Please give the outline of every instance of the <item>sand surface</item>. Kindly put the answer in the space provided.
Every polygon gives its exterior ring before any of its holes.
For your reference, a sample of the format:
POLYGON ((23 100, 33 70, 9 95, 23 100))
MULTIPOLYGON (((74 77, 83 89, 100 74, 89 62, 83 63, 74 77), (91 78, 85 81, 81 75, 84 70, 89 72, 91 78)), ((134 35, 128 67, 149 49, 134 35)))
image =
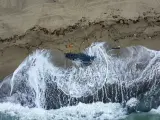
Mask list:
POLYGON ((93 42, 102 41, 106 41, 113 46, 119 46, 124 47, 134 45, 142 45, 155 50, 160 50, 160 0, 0 0, 0 79, 12 73, 23 60, 27 55, 36 49, 41 49, 45 48, 50 49, 57 49, 64 52, 79 52, 86 48, 93 42), (70 50, 67 46, 71 45, 73 46, 70 50))

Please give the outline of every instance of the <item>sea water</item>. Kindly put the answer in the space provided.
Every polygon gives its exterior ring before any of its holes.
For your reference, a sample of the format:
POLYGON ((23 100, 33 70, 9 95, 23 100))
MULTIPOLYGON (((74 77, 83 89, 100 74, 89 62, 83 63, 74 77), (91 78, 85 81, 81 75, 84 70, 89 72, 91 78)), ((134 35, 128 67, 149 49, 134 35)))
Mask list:
MULTIPOLYGON (((120 85, 127 82, 126 87, 131 85, 137 82, 146 82, 147 78, 154 79, 154 71, 151 70, 157 70, 155 75, 159 76, 159 65, 154 63, 159 61, 158 57, 159 53, 156 51, 149 50, 143 47, 136 47, 128 48, 128 50, 131 54, 134 51, 139 50, 136 55, 134 52, 133 55, 126 53, 124 56, 128 54, 129 55, 128 59, 118 59, 115 57, 113 57, 102 48, 103 43, 95 43, 83 53, 92 56, 99 56, 95 60, 91 66, 85 68, 81 67, 78 61, 75 61, 76 65, 81 68, 74 67, 66 70, 61 68, 57 68, 48 61, 49 55, 47 50, 41 50, 37 51, 27 58, 14 72, 11 78, 6 78, 11 80, 8 82, 11 86, 10 96, 11 95, 18 90, 21 95, 33 97, 32 101, 33 99, 34 106, 31 106, 29 102, 23 106, 20 100, 15 102, 16 96, 10 97, 7 100, 0 103, 0 120, 160 120, 160 108, 154 109, 146 113, 136 111, 136 113, 128 114, 127 108, 122 105, 124 104, 116 102, 118 94, 112 94, 115 95, 114 102, 103 103, 103 101, 98 101, 86 104, 80 102, 71 107, 69 103, 67 106, 62 106, 58 109, 54 109, 46 110, 45 107, 46 100, 45 91, 47 88, 47 83, 56 82, 58 87, 67 95, 73 97, 79 97, 91 95, 99 89, 103 88, 104 83, 110 84, 117 83, 117 80, 120 80, 120 85), (133 67, 132 71, 128 71, 127 63, 133 67), (49 81, 44 81, 49 75, 54 78, 49 81), (138 66, 133 64, 138 62, 138 66), (19 87, 23 82, 23 87, 19 87), (137 69, 140 71, 137 71, 136 67, 140 67, 137 69), (148 66, 144 67, 146 63, 148 66), (34 95, 28 93, 34 93, 34 95), (108 66, 111 64, 113 66, 108 66), (143 72, 143 67, 145 69, 143 72), (142 53, 144 54, 137 54, 142 53)), ((120 97, 122 97, 122 102, 125 101, 125 96, 128 97, 127 95, 123 94, 123 87, 122 89, 122 93, 120 97)), ((151 90, 156 90, 157 87, 155 83, 151 90)), ((118 91, 117 87, 115 91, 116 92, 118 91)), ((3 82, 0 86, 3 85, 3 82)), ((103 92, 106 93, 107 91, 103 92)))

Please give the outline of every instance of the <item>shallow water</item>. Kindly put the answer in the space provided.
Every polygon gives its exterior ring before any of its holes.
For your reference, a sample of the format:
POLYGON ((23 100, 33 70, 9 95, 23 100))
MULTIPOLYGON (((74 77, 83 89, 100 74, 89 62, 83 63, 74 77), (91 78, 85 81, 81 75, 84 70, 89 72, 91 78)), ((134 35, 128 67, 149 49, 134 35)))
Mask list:
POLYGON ((11 116, 6 114, 0 113, 0 120, 19 120, 19 118, 11 116))
MULTIPOLYGON (((156 114, 144 113, 134 113, 136 114, 132 114, 128 116, 124 119, 120 119, 123 120, 160 120, 160 115, 156 114)), ((3 113, 0 113, 0 120, 21 120, 21 118, 13 116, 8 115, 3 113)), ((31 119, 33 118, 29 119, 27 120, 37 120, 35 119, 31 119)), ((56 119, 52 119, 52 118, 49 120, 54 120, 56 119)), ((36 119, 38 120, 38 118, 36 119)))
POLYGON ((127 114, 126 109, 122 107, 119 103, 107 103, 105 104, 101 102, 96 102, 98 103, 89 104, 85 104, 81 103, 76 106, 71 106, 65 107, 55 110, 46 110, 38 108, 32 108, 24 107, 18 104, 6 103, 4 103, 0 104, 0 120, 160 120, 160 115, 159 113, 160 107, 157 109, 152 109, 150 112, 146 113, 136 113, 128 115, 125 114, 127 114))
POLYGON ((123 120, 160 120, 160 115, 156 114, 146 113, 138 113, 137 114, 133 114, 129 115, 126 119, 123 120))

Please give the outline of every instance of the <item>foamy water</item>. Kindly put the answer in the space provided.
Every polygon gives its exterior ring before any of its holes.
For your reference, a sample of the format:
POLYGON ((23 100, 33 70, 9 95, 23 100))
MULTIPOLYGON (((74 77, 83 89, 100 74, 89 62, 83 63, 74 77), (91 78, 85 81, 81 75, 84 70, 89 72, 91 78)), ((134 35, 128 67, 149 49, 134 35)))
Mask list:
MULTIPOLYGON (((51 58, 56 56, 51 56, 50 51, 46 50, 38 50, 25 59, 23 63, 15 70, 13 74, 5 79, 5 81, 0 84, 0 89, 4 85, 8 86, 9 94, 1 100, 4 103, 0 103, 0 113, 2 114, 1 118, 3 119, 3 115, 11 116, 12 119, 29 120, 77 120, 113 120, 124 119, 128 113, 128 107, 133 108, 141 105, 142 104, 144 108, 142 111, 145 109, 149 110, 154 107, 155 108, 159 103, 157 98, 159 94, 160 62, 160 52, 156 51, 150 50, 142 46, 135 46, 126 48, 121 50, 121 56, 115 58, 113 50, 105 47, 105 43, 94 43, 82 53, 90 56, 95 56, 95 58, 91 65, 87 66, 82 66, 82 61, 78 60, 76 61, 72 61, 73 65, 67 68, 59 67, 55 66, 51 58), (52 110, 45 110, 49 105, 52 110), (53 110, 54 106, 57 110, 53 110), (91 99, 92 105, 90 102, 91 99)), ((160 110, 160 106, 159 108, 150 110, 149 114, 158 114, 160 110)))
POLYGON ((38 108, 34 108, 22 107, 22 106, 18 104, 8 103, 1 103, 0 106, 0 112, 19 119, 22 120, 106 120, 104 119, 111 120, 116 120, 121 119, 126 117, 126 110, 118 103, 108 103, 106 104, 99 102, 91 104, 86 104, 80 103, 76 106, 70 106, 61 108, 57 110, 46 110, 38 108))
POLYGON ((57 110, 46 110, 39 108, 32 108, 24 107, 18 104, 8 103, 1 103, 0 106, 0 120, 159 120, 160 118, 160 107, 156 108, 158 109, 153 109, 148 113, 139 113, 128 115, 126 109, 122 107, 119 103, 108 103, 106 104, 99 102, 91 104, 86 104, 80 103, 76 106, 70 106, 61 108, 57 110))

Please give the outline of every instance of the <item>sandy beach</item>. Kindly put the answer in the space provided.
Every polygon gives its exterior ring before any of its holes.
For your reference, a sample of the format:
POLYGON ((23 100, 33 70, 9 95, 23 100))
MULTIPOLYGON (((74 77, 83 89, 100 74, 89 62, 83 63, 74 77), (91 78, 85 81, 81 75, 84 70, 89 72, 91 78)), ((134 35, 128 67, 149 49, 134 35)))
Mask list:
POLYGON ((57 49, 65 53, 68 52, 72 52, 77 53, 84 50, 87 47, 91 45, 91 43, 96 42, 104 41, 109 43, 114 47, 120 46, 122 48, 127 46, 138 45, 142 45, 147 47, 151 49, 160 50, 160 0, 0 0, 0 79, 12 73, 23 60, 33 51, 37 49, 57 49), (67 45, 72 45, 72 48, 68 48, 67 45))

